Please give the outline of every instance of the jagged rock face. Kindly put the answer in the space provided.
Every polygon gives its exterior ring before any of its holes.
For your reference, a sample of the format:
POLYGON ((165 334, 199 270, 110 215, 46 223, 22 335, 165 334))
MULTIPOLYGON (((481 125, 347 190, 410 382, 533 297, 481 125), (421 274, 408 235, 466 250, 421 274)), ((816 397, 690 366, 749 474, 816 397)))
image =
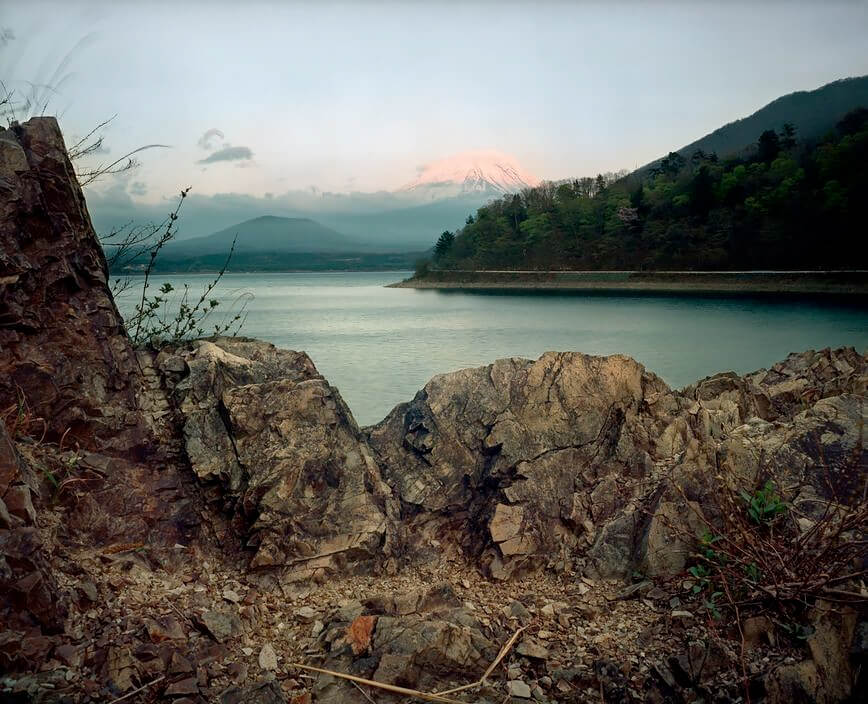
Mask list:
MULTIPOLYGON (((37 625, 49 633, 61 631, 67 611, 67 601, 48 565, 39 531, 34 525, 36 516, 31 497, 32 478, 22 466, 4 424, 0 421, 0 596, 0 622, 7 628, 27 629, 37 625)), ((9 665, 18 658, 15 642, 7 642, 0 634, 0 666, 5 658, 9 665)))
MULTIPOLYGON (((144 542, 170 545, 191 540, 198 524, 197 490, 177 462, 177 441, 170 428, 141 407, 150 393, 109 288, 107 266, 55 118, 37 118, 0 132, 0 413, 18 427, 16 441, 31 454, 50 445, 70 463, 63 466, 63 478, 75 480, 66 496, 80 495, 62 528, 80 540, 96 542, 144 542)), ((10 488, 17 506, 26 511, 30 495, 20 481, 10 488)))
POLYGON ((761 370, 741 377, 731 372, 711 376, 683 389, 682 394, 718 408, 721 403, 733 403, 738 409, 739 415, 744 421, 754 416, 769 421, 786 421, 820 399, 845 394, 865 396, 868 385, 868 363, 865 356, 850 348, 826 349, 818 351, 810 350, 790 355, 767 370, 761 370))
POLYGON ((703 509, 713 488, 708 478, 722 465, 749 486, 772 461, 781 468, 781 479, 801 482, 815 491, 802 498, 829 497, 827 476, 833 477, 835 494, 861 491, 865 475, 852 469, 864 465, 864 395, 868 370, 866 359, 851 349, 798 353, 770 369, 741 377, 730 372, 705 379, 677 393, 633 360, 619 356, 600 358, 571 353, 548 353, 535 362, 516 358, 433 378, 412 402, 397 407, 383 422, 367 430, 385 479, 398 495, 409 540, 433 532, 472 550, 493 577, 506 578, 520 569, 569 564, 571 560, 602 577, 623 577, 639 566, 649 577, 683 572, 693 541, 708 529, 703 509))
POLYGON ((298 578, 340 568, 353 569, 370 564, 382 554, 387 532, 386 504, 389 494, 366 442, 339 393, 322 378, 306 354, 282 350, 258 341, 223 338, 213 341, 200 341, 156 361, 164 369, 185 369, 174 382, 174 397, 180 410, 187 453, 193 469, 203 483, 219 490, 213 495, 237 513, 248 545, 255 548, 250 567, 290 567, 290 576, 298 578))
POLYGON ((134 356, 107 284, 107 267, 55 118, 37 118, 0 132, 0 347, 0 407, 5 408, 24 400, 32 413, 46 420, 49 439, 57 439, 69 430, 68 440, 92 450, 111 450, 130 455, 147 443, 147 431, 136 412, 137 373, 134 356))
POLYGON ((557 555, 560 548, 573 548, 627 503, 637 480, 646 475, 653 463, 658 420, 648 407, 647 399, 670 393, 665 384, 635 361, 621 356, 601 358, 572 353, 547 353, 537 360, 505 359, 486 367, 465 370, 433 378, 411 403, 399 406, 380 424, 369 430, 369 439, 383 468, 384 478, 397 491, 407 515, 436 516, 457 525, 458 531, 485 549, 484 558, 494 576, 505 577, 523 564, 540 567, 540 555, 557 555))

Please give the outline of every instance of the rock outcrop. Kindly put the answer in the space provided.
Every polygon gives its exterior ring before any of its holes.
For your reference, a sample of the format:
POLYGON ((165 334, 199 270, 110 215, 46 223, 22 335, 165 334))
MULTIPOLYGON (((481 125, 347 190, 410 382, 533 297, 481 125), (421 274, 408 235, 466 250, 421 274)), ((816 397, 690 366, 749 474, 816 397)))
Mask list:
POLYGON ((106 261, 96 237, 56 120, 45 116, 0 131, 0 351, 0 410, 19 406, 45 423, 46 439, 57 441, 66 433, 68 444, 78 443, 82 448, 136 457, 155 445, 142 416, 138 413, 136 400, 141 381, 136 359, 110 291, 106 261))
POLYGON ((144 403, 151 394, 138 354, 133 349, 108 286, 108 269, 55 118, 35 118, 0 132, 0 413, 29 444, 20 449, 59 485, 62 480, 78 500, 62 526, 79 540, 105 544, 128 542, 169 544, 190 542, 202 520, 196 485, 184 470, 172 432, 144 403))
POLYGON ((639 568, 652 576, 672 576, 683 570, 688 551, 683 534, 701 535, 706 530, 700 505, 712 489, 704 479, 721 463, 739 470, 746 487, 773 465, 789 479, 811 483, 821 495, 830 475, 839 491, 857 492, 864 486, 864 391, 868 374, 866 359, 851 349, 799 353, 770 369, 742 377, 729 373, 705 379, 679 393, 672 390, 634 361, 620 356, 597 358, 573 353, 549 353, 534 361, 514 359, 436 377, 409 403, 401 405, 367 433, 387 481, 401 501, 404 524, 415 537, 427 532, 452 540, 478 556, 492 577, 506 578, 517 570, 556 565, 564 569, 574 561, 599 575, 622 577, 639 568))
POLYGON ((306 354, 276 349, 273 345, 252 340, 221 338, 199 342, 157 356, 156 365, 162 370, 181 419, 185 449, 192 469, 219 509, 232 513, 248 547, 255 549, 250 562, 251 568, 289 567, 284 577, 299 579, 341 570, 368 569, 385 553, 391 492, 382 480, 367 443, 337 390, 327 384, 306 354))
POLYGON ((541 555, 564 561, 581 544, 631 499, 631 486, 650 474, 659 422, 648 410, 647 398, 668 393, 666 384, 631 359, 620 357, 596 358, 574 353, 549 353, 537 360, 503 359, 489 366, 434 377, 411 403, 398 406, 383 422, 369 430, 370 441, 383 467, 384 477, 400 497, 408 526, 423 525, 436 532, 448 530, 480 557, 493 576, 503 578, 523 567, 539 569, 541 555))

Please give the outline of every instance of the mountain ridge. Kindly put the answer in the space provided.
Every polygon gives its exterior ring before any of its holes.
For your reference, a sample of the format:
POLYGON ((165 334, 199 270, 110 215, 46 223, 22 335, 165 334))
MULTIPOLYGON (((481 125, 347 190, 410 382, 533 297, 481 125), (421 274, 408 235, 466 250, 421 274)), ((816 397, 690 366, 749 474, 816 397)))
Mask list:
MULTIPOLYGON (((838 79, 811 90, 796 91, 777 97, 751 114, 727 123, 674 151, 688 158, 697 150, 716 154, 721 158, 740 156, 755 145, 758 135, 767 130, 780 131, 786 122, 796 127, 796 136, 801 141, 813 141, 826 135, 845 114, 856 107, 868 105, 868 75, 838 79)), ((661 157, 637 169, 636 173, 642 173, 663 161, 661 157)))
POLYGON ((236 253, 261 252, 308 252, 349 251, 354 248, 358 250, 359 244, 335 230, 307 217, 261 215, 222 229, 208 235, 173 241, 165 246, 163 256, 169 257, 188 254, 203 255, 227 252, 234 241, 236 253))

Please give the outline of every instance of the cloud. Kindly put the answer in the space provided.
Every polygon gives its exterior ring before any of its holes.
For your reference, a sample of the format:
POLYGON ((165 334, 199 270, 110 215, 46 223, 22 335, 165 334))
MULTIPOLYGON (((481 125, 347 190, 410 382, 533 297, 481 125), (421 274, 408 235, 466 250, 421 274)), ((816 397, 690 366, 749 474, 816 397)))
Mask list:
POLYGON ((144 182, 140 181, 135 181, 130 184, 128 190, 131 195, 142 196, 147 195, 147 186, 144 182))
POLYGON ((198 146, 203 149, 208 150, 216 148, 216 145, 211 143, 212 139, 224 140, 224 133, 220 130, 216 128, 211 128, 206 131, 199 139, 197 142, 198 146))
POLYGON ((253 153, 250 148, 243 146, 227 146, 211 154, 207 157, 196 162, 200 164, 207 164, 225 161, 238 161, 251 160, 253 157, 253 153))

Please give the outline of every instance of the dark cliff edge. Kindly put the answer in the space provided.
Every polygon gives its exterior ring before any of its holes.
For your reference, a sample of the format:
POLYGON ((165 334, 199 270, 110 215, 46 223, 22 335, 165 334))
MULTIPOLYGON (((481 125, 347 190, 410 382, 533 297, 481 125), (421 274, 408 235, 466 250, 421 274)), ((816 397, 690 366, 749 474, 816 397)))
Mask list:
POLYGON ((402 701, 372 685, 306 669, 310 666, 427 693, 430 701, 651 702, 847 702, 863 696, 868 651, 865 411, 868 357, 850 348, 803 351, 754 374, 721 373, 676 392, 629 357, 553 352, 534 360, 509 359, 432 378, 414 399, 395 408, 379 425, 360 429, 340 395, 305 354, 244 338, 212 338, 156 349, 133 349, 106 284, 106 266, 54 118, 39 118, 0 132, 0 628, 0 700, 14 702, 315 702, 402 701))

